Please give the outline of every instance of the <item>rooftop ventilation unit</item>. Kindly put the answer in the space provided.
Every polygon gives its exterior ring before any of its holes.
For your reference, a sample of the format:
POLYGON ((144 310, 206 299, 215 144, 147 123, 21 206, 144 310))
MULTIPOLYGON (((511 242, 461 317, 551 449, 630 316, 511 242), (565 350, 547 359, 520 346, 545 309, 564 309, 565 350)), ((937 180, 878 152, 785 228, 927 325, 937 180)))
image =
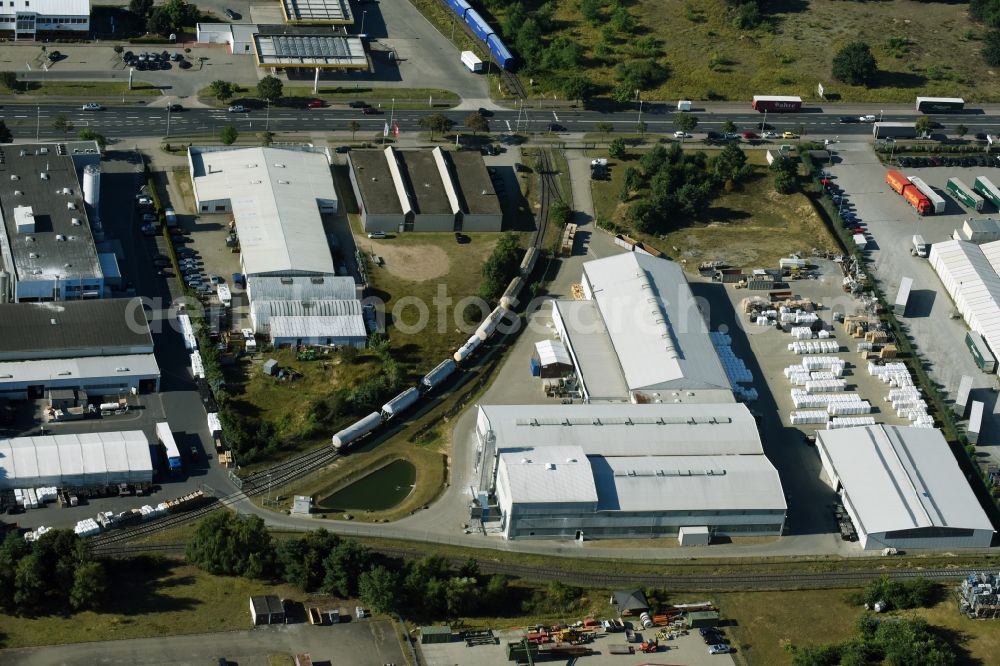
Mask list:
POLYGON ((19 176, 16 174, 11 174, 10 179, 12 181, 17 181, 19 180, 19 176))
POLYGON ((281 163, 275 163, 274 166, 278 168, 285 168, 286 166, 285 164, 281 163))
POLYGON ((57 234, 55 237, 56 241, 58 241, 62 242, 66 240, 66 236, 61 234, 57 234))
POLYGON ((75 210, 76 206, 74 202, 70 201, 71 202, 67 202, 67 209, 71 210, 75 210))
POLYGON ((81 220, 78 218, 73 217, 75 218, 71 218, 71 222, 72 226, 81 226, 82 224, 81 220))
POLYGON ((556 467, 554 463, 546 463, 545 468, 548 470, 555 470, 556 467))
POLYGON ((64 266, 64 268, 68 269, 72 267, 72 264, 70 263, 65 263, 64 266))
POLYGON ((46 147, 42 147, 41 149, 40 147, 40 154, 43 155, 48 155, 49 151, 50 150, 46 147))
POLYGON ((42 180, 48 180, 49 178, 49 176, 47 172, 41 172, 39 175, 42 180))
POLYGON ((40 256, 36 253, 33 252, 29 253, 29 258, 34 259, 40 258, 38 257, 40 256))
POLYGON ((72 190, 69 188, 64 187, 60 190, 61 194, 66 195, 72 195, 72 190))
POLYGON ((35 240, 33 236, 26 236, 24 240, 28 243, 33 243, 35 240))
POLYGON ((278 182, 280 184, 289 184, 289 181, 279 179, 278 182))
POLYGON ((14 195, 17 196, 22 196, 23 193, 19 190, 14 190, 14 195))
POLYGON ((50 320, 50 324, 52 325, 56 325, 57 324, 57 320, 55 318, 51 318, 50 320))

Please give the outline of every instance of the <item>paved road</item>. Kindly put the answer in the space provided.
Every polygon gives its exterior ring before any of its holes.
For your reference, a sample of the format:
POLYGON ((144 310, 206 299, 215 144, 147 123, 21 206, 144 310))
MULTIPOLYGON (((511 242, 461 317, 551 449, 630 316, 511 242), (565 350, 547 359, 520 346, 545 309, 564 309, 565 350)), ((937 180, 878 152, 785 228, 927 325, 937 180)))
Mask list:
MULTIPOLYGON (((58 115, 65 114, 77 129, 91 128, 112 138, 126 138, 214 132, 231 123, 241 132, 280 131, 348 132, 347 122, 356 121, 361 125, 360 137, 380 132, 390 118, 399 123, 402 133, 419 132, 419 119, 435 113, 443 113, 461 127, 469 108, 450 110, 433 109, 392 111, 391 107, 382 107, 379 114, 366 115, 341 103, 324 109, 255 108, 245 113, 230 113, 225 109, 200 108, 171 113, 163 106, 148 106, 144 102, 110 107, 102 111, 83 111, 80 104, 7 104, 0 111, 0 117, 11 128, 17 140, 60 139, 64 135, 54 129, 53 122, 58 115)), ((553 109, 537 106, 520 110, 496 110, 490 119, 492 132, 546 133, 554 122, 565 129, 561 136, 595 133, 597 123, 610 122, 616 132, 635 133, 638 115, 634 110, 604 111, 553 109)), ((769 114, 766 122, 778 130, 803 131, 806 138, 848 138, 866 141, 873 130, 869 124, 841 124, 838 119, 845 109, 834 109, 828 113, 769 114)), ((757 128, 764 120, 762 115, 728 104, 708 107, 696 113, 701 120, 694 138, 704 138, 704 131, 718 131, 727 120, 735 123, 741 130, 757 128)), ((1000 130, 1000 107, 986 112, 932 117, 948 131, 960 122, 973 134, 1000 130)), ((674 130, 674 113, 643 113, 642 120, 650 133, 671 134, 674 130)), ((912 121, 917 114, 898 109, 884 116, 885 121, 912 121)))

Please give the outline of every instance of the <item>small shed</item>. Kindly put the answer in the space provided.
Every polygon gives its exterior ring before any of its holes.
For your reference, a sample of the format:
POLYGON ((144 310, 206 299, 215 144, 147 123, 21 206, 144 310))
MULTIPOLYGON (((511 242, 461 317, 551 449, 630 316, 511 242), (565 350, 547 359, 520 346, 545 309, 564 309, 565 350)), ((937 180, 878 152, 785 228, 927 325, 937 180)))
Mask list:
POLYGON ((421 644, 428 644, 449 643, 452 639, 452 628, 449 626, 424 626, 420 628, 421 644))
POLYGON ((280 599, 275 595, 258 595, 250 597, 250 611, 254 626, 268 624, 280 624, 285 623, 286 618, 284 608, 280 599))
POLYGON ((685 613, 685 621, 688 628, 694 628, 713 627, 718 625, 719 621, 719 613, 716 611, 693 611, 685 613))
POLYGON ((679 528, 678 537, 679 544, 682 546, 688 546, 709 545, 711 537, 708 526, 683 526, 679 528))
POLYGON ((276 376, 278 368, 278 363, 276 359, 270 359, 263 363, 263 371, 266 375, 271 376, 276 376))
POLYGON ((618 591, 613 593, 610 603, 615 606, 620 616, 638 615, 649 610, 649 606, 644 594, 641 590, 632 590, 630 591, 618 591))
POLYGON ((311 496, 294 495, 293 500, 293 505, 290 513, 294 514, 309 515, 311 512, 313 501, 311 496))
POLYGON ((555 340, 543 340, 536 343, 531 360, 531 370, 533 376, 538 376, 544 379, 553 378, 560 378, 574 371, 573 363, 563 343, 555 340))

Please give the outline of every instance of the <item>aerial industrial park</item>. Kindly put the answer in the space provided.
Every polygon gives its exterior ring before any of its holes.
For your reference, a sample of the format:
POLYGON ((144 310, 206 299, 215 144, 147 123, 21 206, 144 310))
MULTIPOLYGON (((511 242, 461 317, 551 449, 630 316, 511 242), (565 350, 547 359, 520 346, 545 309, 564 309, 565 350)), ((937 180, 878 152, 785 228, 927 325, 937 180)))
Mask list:
POLYGON ((769 3, 745 0, 664 3, 306 0, 203 2, 16 0, 0 13, 0 343, 0 664, 431 665, 514 663, 807 665, 994 663, 1000 614, 1000 89, 991 78, 1000 61, 1000 2, 769 3))

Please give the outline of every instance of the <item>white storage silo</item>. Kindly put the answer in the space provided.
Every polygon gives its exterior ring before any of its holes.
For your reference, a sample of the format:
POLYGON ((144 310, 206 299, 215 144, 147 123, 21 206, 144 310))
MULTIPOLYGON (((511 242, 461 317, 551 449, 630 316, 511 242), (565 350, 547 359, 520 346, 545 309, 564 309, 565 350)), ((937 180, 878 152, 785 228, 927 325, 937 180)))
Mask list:
POLYGON ((84 198, 86 204, 90 206, 93 212, 94 221, 99 219, 100 185, 101 169, 94 165, 87 165, 84 170, 84 178, 83 182, 84 198))

